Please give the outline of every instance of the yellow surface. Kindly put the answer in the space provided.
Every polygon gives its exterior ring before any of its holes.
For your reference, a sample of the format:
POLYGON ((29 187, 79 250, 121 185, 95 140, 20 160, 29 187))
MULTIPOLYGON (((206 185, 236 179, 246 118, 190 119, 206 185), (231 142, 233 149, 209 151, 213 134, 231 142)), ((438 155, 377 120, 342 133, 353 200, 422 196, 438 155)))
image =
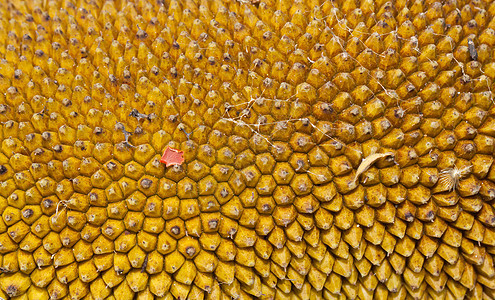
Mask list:
POLYGON ((495 70, 495 2, 479 0, 415 1, 357 1, 193 0, 111 1, 79 0, 5 1, 0 1, 0 297, 16 299, 246 299, 495 299, 495 170, 493 163, 495 124, 493 98, 495 70), (159 161, 166 146, 184 151, 184 164, 167 167, 159 161))

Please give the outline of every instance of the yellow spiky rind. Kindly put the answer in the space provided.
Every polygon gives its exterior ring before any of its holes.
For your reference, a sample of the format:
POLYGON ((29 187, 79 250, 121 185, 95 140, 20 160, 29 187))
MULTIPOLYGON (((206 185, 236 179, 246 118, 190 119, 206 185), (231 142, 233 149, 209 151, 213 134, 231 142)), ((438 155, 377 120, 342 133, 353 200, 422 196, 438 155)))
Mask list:
POLYGON ((495 123, 492 89, 495 75, 495 3, 487 0, 466 1, 302 0, 184 0, 138 1, 119 0, 13 0, 0 3, 0 298, 32 299, 225 299, 230 298, 299 299, 495 299, 495 170, 493 166, 495 123), (166 146, 184 151, 184 164, 167 167, 159 161, 166 146))

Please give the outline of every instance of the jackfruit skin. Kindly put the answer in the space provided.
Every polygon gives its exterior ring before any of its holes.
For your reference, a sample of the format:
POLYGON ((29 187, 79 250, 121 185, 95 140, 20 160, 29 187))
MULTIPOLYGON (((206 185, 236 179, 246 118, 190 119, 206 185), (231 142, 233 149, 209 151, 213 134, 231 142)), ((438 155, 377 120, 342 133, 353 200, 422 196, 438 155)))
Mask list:
POLYGON ((0 1, 0 297, 7 299, 247 299, 495 299, 495 170, 493 163, 495 128, 493 97, 495 70, 495 3, 488 1, 354 1, 196 0, 174 1, 14 1, 0 1), (166 146, 184 151, 185 163, 167 168, 159 160, 166 146))

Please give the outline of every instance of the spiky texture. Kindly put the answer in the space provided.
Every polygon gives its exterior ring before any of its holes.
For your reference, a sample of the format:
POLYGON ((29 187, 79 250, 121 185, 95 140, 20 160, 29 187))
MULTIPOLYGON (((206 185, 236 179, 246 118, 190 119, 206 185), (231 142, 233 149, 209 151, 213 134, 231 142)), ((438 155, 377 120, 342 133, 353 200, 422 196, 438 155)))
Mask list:
POLYGON ((408 1, 361 0, 250 0, 244 1, 175 0, 16 0, 0 2, 0 298, 33 299, 150 299, 156 297, 187 299, 288 299, 495 299, 495 211, 495 170, 493 166, 495 127, 493 96, 495 69, 495 2, 486 0, 408 1), (166 147, 183 151, 184 163, 167 167, 159 161, 166 147))

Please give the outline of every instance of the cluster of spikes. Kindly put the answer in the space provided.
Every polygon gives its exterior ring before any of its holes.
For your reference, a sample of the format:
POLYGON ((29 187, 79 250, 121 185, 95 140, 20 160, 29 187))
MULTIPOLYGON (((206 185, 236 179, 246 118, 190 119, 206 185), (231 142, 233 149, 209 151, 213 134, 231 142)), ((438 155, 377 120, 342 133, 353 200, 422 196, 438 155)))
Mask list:
POLYGON ((495 165, 495 107, 493 99, 495 72, 495 2, 482 0, 399 0, 395 1, 375 0, 13 0, 0 2, 0 299, 495 299, 495 165), (159 161, 165 148, 183 150, 184 162, 169 167, 159 161))

